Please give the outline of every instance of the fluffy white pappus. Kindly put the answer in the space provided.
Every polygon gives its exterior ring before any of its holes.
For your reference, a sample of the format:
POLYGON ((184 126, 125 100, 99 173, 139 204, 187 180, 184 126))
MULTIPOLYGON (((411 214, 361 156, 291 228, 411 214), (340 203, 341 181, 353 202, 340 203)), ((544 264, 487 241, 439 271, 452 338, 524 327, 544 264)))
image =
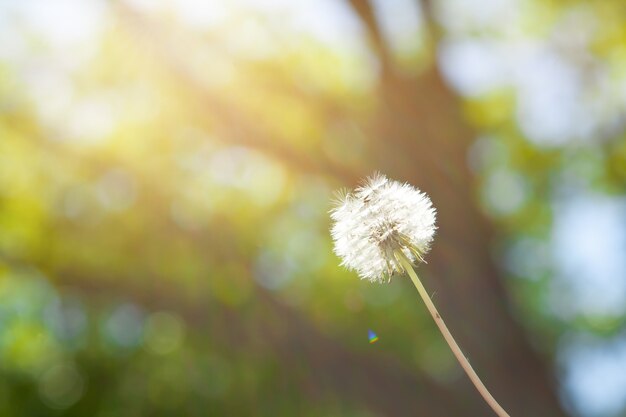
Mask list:
POLYGON ((362 279, 381 282, 389 281, 394 272, 403 273, 404 269, 399 259, 402 255, 412 263, 422 262, 424 255, 428 252, 435 233, 436 211, 427 195, 408 184, 390 180, 381 174, 375 174, 365 180, 363 185, 350 192, 344 193, 338 197, 334 207, 331 211, 331 217, 334 222, 331 228, 331 234, 335 244, 334 251, 342 260, 341 265, 357 272, 362 279))

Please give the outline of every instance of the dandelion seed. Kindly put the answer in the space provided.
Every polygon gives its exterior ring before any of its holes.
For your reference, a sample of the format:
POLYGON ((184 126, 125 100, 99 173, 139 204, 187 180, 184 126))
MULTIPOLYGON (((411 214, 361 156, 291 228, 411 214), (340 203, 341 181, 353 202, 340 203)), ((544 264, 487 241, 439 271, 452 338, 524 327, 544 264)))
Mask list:
POLYGON ((342 260, 342 265, 357 272, 361 278, 381 282, 388 281, 394 273, 404 273, 405 269, 394 253, 399 250, 413 263, 422 262, 424 256, 429 250, 436 228, 435 224, 436 212, 428 196, 410 185, 392 181, 380 174, 375 174, 367 179, 365 183, 352 193, 344 192, 339 195, 330 216, 335 222, 332 227, 331 232, 335 245, 335 252, 342 260))

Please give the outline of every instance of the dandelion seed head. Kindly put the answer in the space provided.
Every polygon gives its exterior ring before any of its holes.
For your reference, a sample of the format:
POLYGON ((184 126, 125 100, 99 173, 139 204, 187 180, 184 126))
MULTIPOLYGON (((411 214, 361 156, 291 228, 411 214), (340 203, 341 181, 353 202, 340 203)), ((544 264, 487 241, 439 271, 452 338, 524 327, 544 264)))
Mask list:
POLYGON ((435 233, 436 212, 429 197, 424 193, 408 184, 390 180, 383 175, 377 173, 367 179, 363 185, 350 192, 344 192, 337 195, 331 214, 332 221, 331 234, 335 244, 335 252, 342 260, 341 264, 349 269, 356 271, 362 279, 381 282, 388 281, 395 272, 403 273, 404 269, 396 256, 399 250, 413 263, 421 262, 429 249, 435 233))

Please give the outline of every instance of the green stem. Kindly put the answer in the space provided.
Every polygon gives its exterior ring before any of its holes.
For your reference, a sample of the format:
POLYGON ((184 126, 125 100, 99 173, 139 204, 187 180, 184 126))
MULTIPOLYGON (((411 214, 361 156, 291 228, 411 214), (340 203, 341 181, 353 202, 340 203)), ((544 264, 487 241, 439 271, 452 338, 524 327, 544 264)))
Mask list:
POLYGON ((490 393, 480 379, 463 353, 450 332, 447 327, 418 277, 411 263, 401 251, 396 251, 397 258, 412 280, 419 293, 453 353, 472 382, 487 403, 499 417, 511 417, 507 413, 498 403, 490 393))

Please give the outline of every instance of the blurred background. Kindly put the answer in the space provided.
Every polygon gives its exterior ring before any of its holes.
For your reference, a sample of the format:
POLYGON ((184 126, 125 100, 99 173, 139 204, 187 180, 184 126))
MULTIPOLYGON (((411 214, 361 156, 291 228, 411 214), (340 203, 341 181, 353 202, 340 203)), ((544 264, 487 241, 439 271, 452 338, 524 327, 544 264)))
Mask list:
POLYGON ((487 386, 512 416, 626 416, 626 3, 621 0, 593 2, 561 0, 243 0, 221 1, 197 0, 0 0, 0 416, 481 416, 492 415, 457 364, 408 280, 398 277, 389 285, 371 285, 339 267, 328 235, 330 200, 336 188, 353 186, 376 169, 429 193, 439 211, 439 232, 427 263, 418 270, 446 321, 487 386), (370 329, 380 340, 368 343, 370 329))

